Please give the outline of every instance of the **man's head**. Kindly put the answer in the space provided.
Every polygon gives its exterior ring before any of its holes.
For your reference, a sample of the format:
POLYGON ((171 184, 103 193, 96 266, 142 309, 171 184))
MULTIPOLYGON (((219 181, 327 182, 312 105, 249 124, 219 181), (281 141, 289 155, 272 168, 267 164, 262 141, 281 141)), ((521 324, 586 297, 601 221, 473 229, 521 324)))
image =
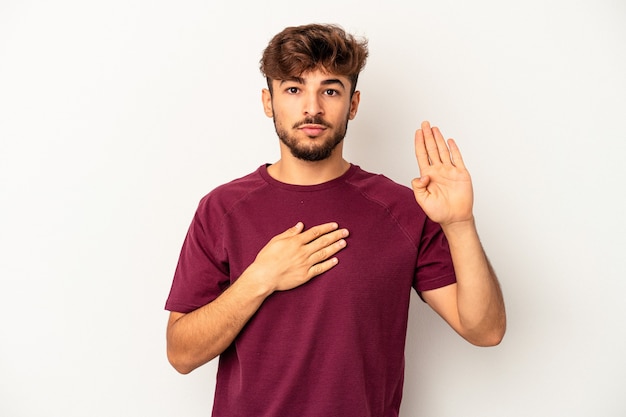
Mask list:
POLYGON ((288 27, 273 37, 264 51, 260 64, 260 69, 267 79, 270 92, 273 90, 271 80, 286 80, 301 76, 304 72, 319 70, 332 74, 347 76, 351 82, 351 94, 355 91, 359 74, 365 65, 368 54, 366 39, 358 39, 347 33, 340 26, 328 24, 310 24, 296 27, 288 27))
POLYGON ((267 79, 268 89, 263 89, 263 102, 266 115, 273 118, 276 131, 284 149, 289 150, 294 157, 307 161, 320 161, 342 153, 336 151, 346 134, 348 121, 355 117, 361 95, 356 90, 357 77, 364 66, 368 54, 365 40, 358 41, 338 26, 313 24, 304 26, 286 28, 272 39, 263 54, 260 69, 267 79))

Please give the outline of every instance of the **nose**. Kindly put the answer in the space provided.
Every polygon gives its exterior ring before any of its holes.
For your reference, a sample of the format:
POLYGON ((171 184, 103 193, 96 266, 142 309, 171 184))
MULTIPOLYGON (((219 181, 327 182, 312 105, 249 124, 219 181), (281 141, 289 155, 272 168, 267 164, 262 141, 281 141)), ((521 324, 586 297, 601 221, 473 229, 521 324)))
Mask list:
POLYGON ((313 93, 311 94, 307 94, 305 100, 304 111, 305 115, 310 116, 314 116, 318 115, 323 114, 323 109, 322 104, 320 98, 318 94, 313 93))

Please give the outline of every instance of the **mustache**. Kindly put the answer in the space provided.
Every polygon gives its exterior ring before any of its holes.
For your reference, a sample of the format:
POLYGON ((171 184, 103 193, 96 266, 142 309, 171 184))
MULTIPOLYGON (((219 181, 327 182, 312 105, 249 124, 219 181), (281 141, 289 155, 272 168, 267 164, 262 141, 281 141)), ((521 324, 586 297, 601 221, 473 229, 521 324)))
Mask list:
POLYGON ((320 125, 328 128, 332 128, 332 125, 326 121, 320 116, 314 116, 312 117, 308 117, 298 122, 293 125, 293 128, 297 128, 303 125, 311 124, 320 125))

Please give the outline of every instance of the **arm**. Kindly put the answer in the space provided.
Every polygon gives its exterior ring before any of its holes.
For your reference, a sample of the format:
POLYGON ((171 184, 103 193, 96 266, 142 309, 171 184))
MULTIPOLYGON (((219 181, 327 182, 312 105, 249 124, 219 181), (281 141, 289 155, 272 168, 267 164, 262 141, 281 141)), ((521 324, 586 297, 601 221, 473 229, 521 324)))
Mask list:
POLYGON ((338 228, 337 223, 328 223, 303 231, 303 223, 299 224, 276 236, 260 251, 255 260, 231 286, 212 302, 187 314, 171 311, 167 327, 167 352, 169 361, 176 370, 182 373, 188 373, 219 355, 230 345, 248 321, 256 312, 267 297, 276 291, 288 290, 301 285, 335 266, 338 261, 334 255, 346 245, 347 230, 338 228))
POLYGON ((451 139, 446 143, 438 128, 431 128, 428 122, 424 122, 415 135, 416 156, 422 177, 413 180, 412 185, 417 201, 431 219, 440 224, 449 244, 457 280, 456 284, 423 293, 423 298, 454 330, 471 343, 480 346, 490 346, 498 344, 503 338, 506 327, 506 317, 502 293, 496 276, 485 254, 479 239, 473 216, 473 193, 470 175, 465 166, 456 143, 451 139))

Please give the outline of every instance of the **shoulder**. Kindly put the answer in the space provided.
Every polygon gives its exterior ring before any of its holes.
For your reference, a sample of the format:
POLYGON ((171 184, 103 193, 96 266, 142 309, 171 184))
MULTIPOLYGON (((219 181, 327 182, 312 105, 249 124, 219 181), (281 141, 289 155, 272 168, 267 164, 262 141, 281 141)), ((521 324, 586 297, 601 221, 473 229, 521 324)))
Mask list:
POLYGON ((353 174, 345 181, 359 190, 362 194, 368 198, 386 205, 396 202, 406 204, 417 205, 412 189, 407 186, 398 183, 384 175, 368 172, 357 166, 353 174))
POLYGON ((268 185, 260 173, 264 167, 262 166, 253 172, 241 177, 221 185, 217 187, 201 198, 198 207, 198 213, 206 213, 218 211, 222 213, 228 212, 242 200, 247 198, 250 194, 261 191, 268 185))
POLYGON ((420 236, 428 220, 427 216, 416 200, 412 189, 407 186, 398 183, 384 175, 368 172, 357 167, 356 172, 347 180, 362 197, 375 204, 381 209, 401 227, 410 236, 420 236))

